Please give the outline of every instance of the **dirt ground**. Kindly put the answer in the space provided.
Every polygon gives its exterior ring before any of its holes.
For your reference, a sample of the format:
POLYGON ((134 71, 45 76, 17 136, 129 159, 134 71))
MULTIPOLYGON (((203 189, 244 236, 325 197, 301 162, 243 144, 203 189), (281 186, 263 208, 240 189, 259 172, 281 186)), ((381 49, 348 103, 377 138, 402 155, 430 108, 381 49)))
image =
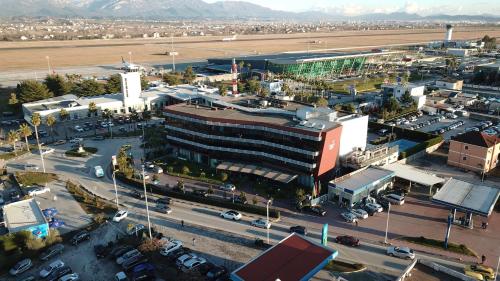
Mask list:
MULTIPOLYGON (((239 36, 237 40, 223 43, 220 36, 174 38, 174 46, 179 55, 175 58, 177 62, 197 61, 212 57, 238 56, 304 50, 353 48, 363 46, 368 49, 387 44, 398 44, 424 42, 444 39, 444 30, 435 29, 431 30, 388 30, 366 31, 341 31, 329 33, 298 34, 282 35, 255 35, 239 36), (322 41, 317 44, 308 43, 316 40, 322 41)), ((46 56, 50 56, 50 63, 53 68, 77 66, 86 66, 119 63, 122 57, 127 58, 132 51, 132 61, 137 63, 160 62, 170 63, 171 58, 163 54, 172 47, 170 37, 160 39, 125 39, 103 40, 61 41, 15 42, 0 42, 0 71, 47 68, 47 61, 46 56)), ((458 27, 454 30, 453 39, 465 39, 482 38, 486 33, 490 36, 500 36, 500 28, 489 27, 482 28, 466 27, 462 28, 458 27)))

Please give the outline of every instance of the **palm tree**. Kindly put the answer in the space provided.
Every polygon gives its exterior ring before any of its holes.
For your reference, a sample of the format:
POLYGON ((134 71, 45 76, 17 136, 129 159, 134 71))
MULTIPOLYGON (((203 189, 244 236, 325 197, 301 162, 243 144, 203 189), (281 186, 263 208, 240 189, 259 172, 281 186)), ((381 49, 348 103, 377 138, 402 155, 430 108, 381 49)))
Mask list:
POLYGON ((46 125, 50 128, 50 132, 52 137, 52 141, 54 141, 53 128, 53 127, 56 123, 56 119, 53 115, 49 115, 46 120, 46 125))
POLYGON ((32 133, 33 133, 31 129, 28 125, 24 123, 25 124, 21 124, 19 130, 20 135, 25 138, 26 145, 27 151, 30 151, 28 139, 28 137, 32 135, 32 133))
MULTIPOLYGON (((69 114, 66 109, 62 108, 61 109, 59 113, 59 117, 60 121, 64 121, 68 119, 69 118, 69 114)), ((68 138, 67 133, 67 129, 65 125, 64 126, 64 122, 63 125, 65 133, 65 137, 66 139, 68 138)))
POLYGON ((43 170, 44 174, 46 172, 45 168, 44 161, 38 134, 38 126, 42 125, 41 124, 41 119, 40 114, 36 113, 35 113, 32 115, 31 122, 35 129, 35 135, 39 152, 40 154, 42 165, 43 170))
POLYGON ((90 117, 97 112, 97 107, 95 103, 96 102, 90 102, 88 107, 89 117, 90 117))
MULTIPOLYGON (((102 112, 102 118, 107 119, 109 123, 111 116, 112 118, 112 112, 108 109, 107 108, 103 111, 102 112)), ((112 139, 112 127, 108 125, 108 129, 110 132, 110 136, 112 139)))
POLYGON ((19 137, 18 131, 12 130, 10 131, 9 131, 7 136, 7 140, 13 147, 13 151, 15 156, 17 156, 16 147, 16 142, 18 141, 19 137))

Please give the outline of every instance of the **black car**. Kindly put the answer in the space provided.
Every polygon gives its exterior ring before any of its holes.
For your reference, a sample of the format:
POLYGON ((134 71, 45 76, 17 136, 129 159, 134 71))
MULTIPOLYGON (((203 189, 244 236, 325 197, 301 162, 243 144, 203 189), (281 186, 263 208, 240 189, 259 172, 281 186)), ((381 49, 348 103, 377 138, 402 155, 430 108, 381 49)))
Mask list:
POLYGON ((301 209, 304 211, 320 216, 324 216, 326 215, 326 211, 320 206, 305 206, 301 209))
POLYGON ((366 206, 363 208, 369 215, 369 216, 373 216, 376 212, 377 214, 377 211, 373 209, 366 206))
POLYGON ((94 251, 96 255, 97 258, 103 258, 107 256, 110 253, 111 249, 107 245, 99 244, 94 246, 94 251))
POLYGON ((75 235, 71 240, 71 244, 75 245, 75 246, 79 244, 81 242, 87 240, 87 241, 90 240, 90 233, 89 233, 86 231, 82 231, 75 235))
POLYGON ((211 280, 216 280, 226 275, 228 272, 226 268, 222 266, 217 266, 208 271, 206 275, 207 279, 208 280, 213 281, 211 280))
POLYGON ((134 190, 133 192, 132 190, 132 196, 138 199, 144 199, 145 195, 144 197, 144 193, 134 190))
POLYGON ((216 266, 215 265, 209 262, 205 262, 207 263, 200 264, 200 265, 196 267, 196 271, 197 271, 202 275, 204 276, 205 275, 212 269, 216 266))
POLYGON ((61 277, 65 275, 73 273, 72 269, 68 266, 64 266, 56 270, 49 275, 47 279, 49 281, 55 281, 59 279, 61 277))
POLYGON ((9 195, 11 199, 11 201, 16 202, 14 201, 19 201, 21 197, 19 193, 15 190, 14 190, 10 192, 9 195))
POLYGON ((341 244, 350 246, 354 247, 359 246, 359 239, 356 238, 352 236, 343 235, 345 236, 338 236, 335 238, 335 242, 341 244))
POLYGON ((194 195, 202 197, 208 197, 208 195, 207 191, 196 189, 197 190, 193 190, 192 193, 194 195))
POLYGON ((300 234, 306 236, 307 234, 307 229, 303 226, 292 226, 291 228, 290 226, 289 232, 291 233, 295 233, 300 234))
POLYGON ((140 264, 144 263, 148 261, 147 257, 146 257, 142 255, 138 255, 125 261, 122 265, 123 270, 125 271, 129 271, 133 269, 136 266, 140 264))
POLYGON ((156 201, 157 204, 163 204, 167 205, 171 203, 171 198, 167 197, 163 197, 165 198, 158 198, 156 201))

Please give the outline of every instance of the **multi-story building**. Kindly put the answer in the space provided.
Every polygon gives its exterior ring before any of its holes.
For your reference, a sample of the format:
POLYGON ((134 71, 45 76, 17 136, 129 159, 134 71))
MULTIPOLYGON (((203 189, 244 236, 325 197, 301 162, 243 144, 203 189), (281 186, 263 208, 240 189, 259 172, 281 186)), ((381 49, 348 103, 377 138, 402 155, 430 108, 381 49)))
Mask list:
POLYGON ((384 100, 393 97, 400 99, 407 92, 417 104, 417 108, 421 108, 425 104, 426 100, 426 96, 424 94, 425 87, 413 84, 397 83, 392 84, 384 84, 381 86, 381 90, 384 100))
POLYGON ((193 161, 207 164, 220 170, 243 173, 260 177, 280 183, 296 181, 302 185, 312 187, 318 182, 319 177, 335 169, 340 150, 353 150, 355 145, 366 147, 367 116, 351 115, 342 116, 331 109, 307 107, 297 103, 272 100, 262 100, 246 97, 238 98, 201 94, 189 102, 172 105, 163 108, 166 119, 167 139, 177 156, 193 161), (342 138, 343 131, 354 133, 350 138, 342 138), (358 130, 343 127, 358 126, 358 130), (351 124, 348 120, 360 120, 351 124))
POLYGON ((447 164, 476 172, 484 173, 488 172, 495 168, 497 165, 500 152, 500 138, 496 136, 492 136, 479 132, 472 131, 457 136, 451 139, 449 148, 447 164))

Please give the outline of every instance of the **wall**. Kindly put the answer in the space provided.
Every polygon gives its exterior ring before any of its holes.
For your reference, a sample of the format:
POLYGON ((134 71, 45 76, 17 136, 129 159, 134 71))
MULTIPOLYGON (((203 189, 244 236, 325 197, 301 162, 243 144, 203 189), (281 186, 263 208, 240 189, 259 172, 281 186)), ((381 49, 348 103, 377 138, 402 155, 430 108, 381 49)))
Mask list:
POLYGON ((362 148, 363 151, 366 147, 368 130, 368 115, 362 116, 348 120, 340 121, 340 123, 342 126, 342 133, 340 139, 340 144, 339 157, 342 157, 348 154, 357 148, 362 148))
POLYGON ((467 170, 478 171, 486 171, 489 169, 485 165, 487 160, 486 158, 488 149, 483 147, 473 145, 455 141, 451 139, 449 148, 447 164, 453 166, 463 168, 467 170))
POLYGON ((344 132, 344 128, 340 126, 325 132, 322 132, 322 137, 323 141, 322 145, 321 153, 318 158, 318 167, 316 176, 319 176, 329 171, 335 167, 339 156, 339 152, 341 144, 341 139, 344 132))

